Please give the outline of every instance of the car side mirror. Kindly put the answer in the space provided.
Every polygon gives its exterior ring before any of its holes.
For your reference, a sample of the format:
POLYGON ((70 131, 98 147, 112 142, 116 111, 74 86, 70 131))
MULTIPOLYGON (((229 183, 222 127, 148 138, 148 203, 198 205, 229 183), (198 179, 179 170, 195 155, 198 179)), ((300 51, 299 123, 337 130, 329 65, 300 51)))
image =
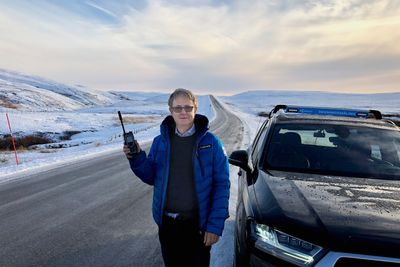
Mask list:
POLYGON ((251 173, 253 172, 253 170, 250 166, 248 162, 249 159, 248 154, 246 150, 237 150, 232 152, 228 160, 231 165, 237 166, 241 168, 245 171, 251 173))

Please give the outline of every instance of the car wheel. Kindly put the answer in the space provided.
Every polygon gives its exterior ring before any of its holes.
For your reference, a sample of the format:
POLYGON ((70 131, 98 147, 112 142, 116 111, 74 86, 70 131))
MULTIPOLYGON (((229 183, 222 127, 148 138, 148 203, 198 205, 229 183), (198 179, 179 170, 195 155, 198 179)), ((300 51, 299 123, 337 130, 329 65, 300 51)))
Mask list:
POLYGON ((234 235, 234 245, 235 249, 234 262, 234 267, 245 267, 249 266, 249 255, 247 247, 246 232, 246 213, 244 207, 243 200, 238 203, 236 214, 236 221, 234 235))

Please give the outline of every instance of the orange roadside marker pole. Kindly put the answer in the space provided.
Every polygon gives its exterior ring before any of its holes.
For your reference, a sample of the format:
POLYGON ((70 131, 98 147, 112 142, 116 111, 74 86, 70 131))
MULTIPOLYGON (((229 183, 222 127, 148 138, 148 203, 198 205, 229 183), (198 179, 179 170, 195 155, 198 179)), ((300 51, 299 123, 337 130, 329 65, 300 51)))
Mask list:
POLYGON ((7 119, 10 132, 11 136, 11 138, 12 142, 15 155, 16 162, 17 166, 19 163, 17 154, 15 144, 13 135, 10 122, 9 120, 8 113, 6 113, 6 115, 7 119))

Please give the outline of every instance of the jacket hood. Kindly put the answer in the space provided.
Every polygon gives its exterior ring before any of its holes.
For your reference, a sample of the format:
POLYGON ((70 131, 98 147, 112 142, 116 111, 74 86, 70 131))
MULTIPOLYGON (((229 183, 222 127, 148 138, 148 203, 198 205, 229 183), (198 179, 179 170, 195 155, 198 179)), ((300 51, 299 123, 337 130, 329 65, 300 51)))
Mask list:
MULTIPOLYGON (((203 115, 199 114, 195 114, 194 123, 196 128, 196 132, 198 135, 202 135, 208 131, 209 127, 209 121, 207 117, 203 115)), ((160 131, 162 136, 168 136, 168 133, 170 133, 175 130, 176 125, 172 115, 168 115, 163 121, 160 126, 160 131)))

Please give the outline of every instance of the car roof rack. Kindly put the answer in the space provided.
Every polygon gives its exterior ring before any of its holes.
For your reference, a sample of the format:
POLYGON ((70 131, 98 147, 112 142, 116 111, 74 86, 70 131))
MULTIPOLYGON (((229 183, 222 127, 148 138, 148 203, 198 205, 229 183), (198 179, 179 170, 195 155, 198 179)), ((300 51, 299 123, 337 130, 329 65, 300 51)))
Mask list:
POLYGON ((337 108, 321 107, 299 106, 280 105, 276 105, 270 112, 270 117, 275 113, 281 110, 286 113, 308 114, 313 115, 322 115, 347 117, 360 118, 372 118, 378 120, 382 120, 382 115, 380 111, 376 110, 367 110, 345 109, 337 108))
POLYGON ((400 128, 393 120, 387 119, 382 119, 382 120, 391 124, 397 127, 398 128, 400 128))

